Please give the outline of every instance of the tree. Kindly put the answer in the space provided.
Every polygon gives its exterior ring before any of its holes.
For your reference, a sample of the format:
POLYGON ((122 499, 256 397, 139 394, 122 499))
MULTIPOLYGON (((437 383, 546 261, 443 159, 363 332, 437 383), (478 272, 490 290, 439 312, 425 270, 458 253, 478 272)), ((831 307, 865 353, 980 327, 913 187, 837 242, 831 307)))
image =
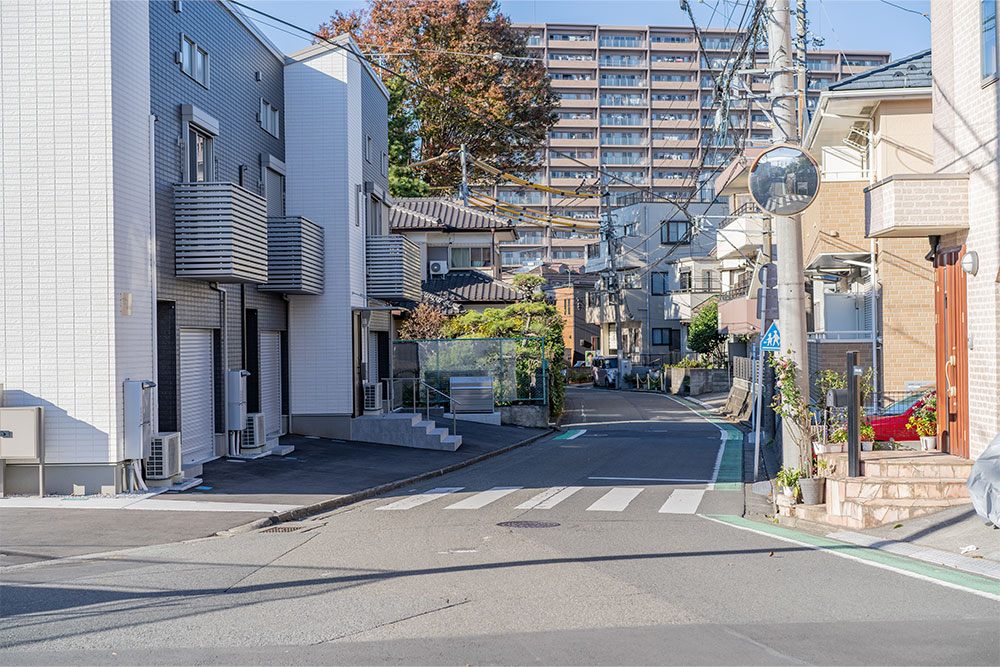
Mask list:
POLYGON ((366 52, 405 53, 399 57, 385 57, 386 66, 420 83, 426 91, 382 70, 377 70, 391 92, 389 109, 390 187, 393 196, 425 196, 431 187, 454 188, 461 176, 458 159, 442 160, 420 167, 420 177, 406 166, 419 153, 426 159, 465 144, 469 152, 508 172, 529 172, 537 168, 548 131, 557 121, 554 111, 558 104, 543 62, 487 57, 478 54, 529 57, 524 35, 514 29, 495 0, 370 0, 367 9, 344 13, 337 11, 316 33, 327 38, 349 31, 366 52), (495 122, 517 130, 528 139, 521 139, 437 98, 437 93, 495 122))
POLYGON ((689 326, 687 341, 687 345, 691 350, 701 354, 709 355, 710 359, 719 366, 723 366, 726 361, 721 344, 728 338, 725 334, 721 334, 718 330, 718 307, 715 298, 711 300, 700 308, 689 326))
POLYGON ((422 340, 427 339, 437 339, 443 337, 443 331, 448 320, 447 316, 441 308, 427 303, 420 303, 400 325, 397 332, 400 339, 422 340))
POLYGON ((511 280, 515 288, 523 294, 523 298, 528 299, 532 299, 535 291, 546 283, 546 279, 541 276, 533 274, 515 274, 511 280))

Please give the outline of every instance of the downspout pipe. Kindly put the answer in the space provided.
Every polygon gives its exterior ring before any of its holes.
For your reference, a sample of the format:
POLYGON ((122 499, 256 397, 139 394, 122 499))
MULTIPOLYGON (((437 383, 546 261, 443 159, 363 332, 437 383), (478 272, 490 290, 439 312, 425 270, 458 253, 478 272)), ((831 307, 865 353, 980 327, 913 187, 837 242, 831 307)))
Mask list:
MULTIPOLYGON (((223 367, 222 370, 222 377, 224 404, 225 405, 229 395, 228 390, 228 338, 227 315, 227 291, 220 286, 218 282, 211 282, 208 287, 220 294, 221 334, 223 367)), ((227 447, 232 448, 232 444, 229 441, 230 436, 227 429, 227 447)), ((230 455, 235 452, 229 451, 230 455)), ((213 424, 213 433, 215 427, 213 424)))

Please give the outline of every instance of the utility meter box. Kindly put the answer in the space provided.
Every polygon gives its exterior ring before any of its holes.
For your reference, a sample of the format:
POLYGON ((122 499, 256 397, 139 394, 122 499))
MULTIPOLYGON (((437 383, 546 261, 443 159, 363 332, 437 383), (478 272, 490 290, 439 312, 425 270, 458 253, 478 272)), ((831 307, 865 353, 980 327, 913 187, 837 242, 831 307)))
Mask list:
POLYGON ((124 459, 129 460, 145 459, 149 456, 152 440, 152 414, 153 388, 157 385, 149 380, 125 380, 123 384, 124 426, 123 436, 124 448, 124 459))
POLYGON ((29 407, 12 407, 0 408, 0 459, 37 463, 41 460, 44 443, 44 406, 31 406, 29 407))
POLYGON ((227 431, 240 431, 246 428, 247 418, 247 377, 251 374, 245 370, 232 370, 228 372, 227 393, 227 431))

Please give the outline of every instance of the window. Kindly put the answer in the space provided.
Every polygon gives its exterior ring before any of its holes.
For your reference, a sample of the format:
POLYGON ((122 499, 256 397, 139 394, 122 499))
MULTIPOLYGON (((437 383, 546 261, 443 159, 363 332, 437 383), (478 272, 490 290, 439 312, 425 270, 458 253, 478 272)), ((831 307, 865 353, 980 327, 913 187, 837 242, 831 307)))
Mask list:
POLYGON ((679 275, 679 285, 681 290, 690 290, 692 286, 691 278, 692 278, 690 271, 682 271, 679 275))
POLYGON ((364 149, 364 156, 365 160, 369 162, 371 161, 372 139, 370 136, 366 136, 366 139, 364 149))
POLYGON ((180 47, 179 60, 182 72, 186 74, 205 87, 209 86, 209 57, 207 51, 200 47, 190 38, 182 34, 180 40, 180 47))
POLYGON ((187 150, 188 156, 188 182, 207 182, 213 179, 213 162, 212 139, 207 135, 190 126, 189 125, 187 150))
POLYGON ((386 152, 382 152, 381 171, 382 175, 388 177, 388 157, 386 152))
POLYGON ((483 248, 451 248, 451 255, 450 266, 457 269, 479 268, 491 266, 490 249, 485 247, 483 248))
POLYGON ((671 345, 671 329, 665 328, 651 328, 652 345, 658 345, 667 346, 671 345))
POLYGON ((267 132, 275 137, 279 136, 279 110, 273 106, 261 97, 260 104, 260 111, 259 116, 260 126, 267 132))
POLYGON ((987 85, 997 80, 998 76, 997 33, 997 19, 996 0, 981 0, 981 22, 982 26, 981 43, 981 65, 983 85, 987 85))
POLYGON ((676 221, 672 220, 662 224, 661 229, 661 243, 686 243, 690 241, 687 238, 687 234, 690 224, 687 220, 676 221))
POLYGON ((572 299, 565 298, 567 299, 563 299, 563 315, 572 315, 572 299))
POLYGON ((652 281, 651 290, 652 295, 665 295, 668 291, 668 274, 664 273, 652 273, 651 276, 652 281))

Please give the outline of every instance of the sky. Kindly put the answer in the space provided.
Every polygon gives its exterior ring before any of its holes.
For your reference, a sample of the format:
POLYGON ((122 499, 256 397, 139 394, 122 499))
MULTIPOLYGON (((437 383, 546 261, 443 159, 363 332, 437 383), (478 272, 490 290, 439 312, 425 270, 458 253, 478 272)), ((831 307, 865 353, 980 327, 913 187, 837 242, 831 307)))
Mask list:
MULTIPOLYGON (((929 0, 827 0, 807 0, 807 12, 812 33, 825 39, 824 49, 889 51, 895 59, 930 47, 930 22, 922 14, 930 14, 929 0)), ((667 25, 690 26, 686 12, 681 12, 679 0, 500 0, 500 9, 515 22, 537 22, 594 23, 606 25, 667 25)), ((367 2, 352 0, 239 0, 245 4, 302 27, 314 30, 336 10, 348 11, 365 7, 367 2)), ((744 4, 742 0, 690 0, 693 12, 700 28, 719 27, 737 23, 744 4)), ((310 41, 258 22, 261 28, 280 50, 288 54, 308 45, 310 41)), ((244 10, 252 18, 261 19, 251 11, 244 10)))

